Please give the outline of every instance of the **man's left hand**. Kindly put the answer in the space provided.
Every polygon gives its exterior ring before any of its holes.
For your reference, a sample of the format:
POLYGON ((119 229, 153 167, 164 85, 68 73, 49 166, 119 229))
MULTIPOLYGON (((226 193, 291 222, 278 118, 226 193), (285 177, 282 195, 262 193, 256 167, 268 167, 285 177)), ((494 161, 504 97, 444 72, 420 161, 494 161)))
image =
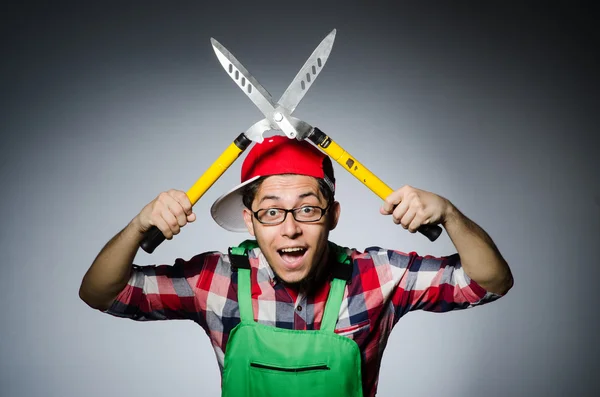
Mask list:
POLYGON ((421 225, 430 224, 437 224, 444 223, 453 206, 447 199, 435 194, 406 185, 391 193, 385 200, 379 212, 384 215, 392 215, 394 223, 399 224, 412 233, 415 233, 421 225))

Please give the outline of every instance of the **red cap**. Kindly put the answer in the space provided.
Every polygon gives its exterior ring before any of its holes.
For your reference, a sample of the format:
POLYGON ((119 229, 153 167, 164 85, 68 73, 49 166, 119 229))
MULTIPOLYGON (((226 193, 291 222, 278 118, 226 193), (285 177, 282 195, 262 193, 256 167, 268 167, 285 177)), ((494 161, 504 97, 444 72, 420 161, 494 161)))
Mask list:
POLYGON ((228 230, 242 232, 247 230, 243 220, 242 212, 244 207, 241 193, 243 187, 259 177, 286 174, 293 174, 310 176, 323 179, 334 193, 335 187, 335 182, 332 163, 329 157, 307 141, 300 141, 277 135, 265 139, 262 143, 258 143, 254 145, 243 162, 241 172, 241 184, 215 201, 211 208, 211 214, 213 218, 219 225, 228 230))

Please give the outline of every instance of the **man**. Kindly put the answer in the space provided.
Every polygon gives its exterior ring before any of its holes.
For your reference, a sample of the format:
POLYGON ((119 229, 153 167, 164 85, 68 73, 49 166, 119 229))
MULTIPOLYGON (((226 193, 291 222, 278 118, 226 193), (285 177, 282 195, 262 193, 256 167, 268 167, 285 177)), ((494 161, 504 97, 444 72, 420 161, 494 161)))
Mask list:
POLYGON ((362 252, 338 246, 328 240, 329 231, 335 228, 340 214, 340 205, 334 198, 335 182, 331 160, 308 142, 275 136, 253 146, 242 166, 242 184, 217 200, 211 208, 212 217, 227 230, 249 232, 256 240, 231 249, 229 253, 207 252, 186 260, 178 259, 173 266, 134 266, 132 262, 146 231, 154 224, 169 240, 196 217, 185 192, 173 190, 162 193, 150 203, 102 249, 83 279, 79 295, 88 305, 113 315, 138 320, 191 319, 205 329, 211 339, 222 374, 223 395, 233 396, 256 395, 319 396, 323 395, 374 396, 384 347, 394 325, 407 312, 419 309, 440 312, 471 307, 493 301, 507 293, 513 282, 509 267, 488 235, 447 200, 435 194, 406 186, 399 189, 386 198, 379 212, 413 233, 423 224, 441 224, 456 247, 457 254, 440 258, 371 247, 362 252))

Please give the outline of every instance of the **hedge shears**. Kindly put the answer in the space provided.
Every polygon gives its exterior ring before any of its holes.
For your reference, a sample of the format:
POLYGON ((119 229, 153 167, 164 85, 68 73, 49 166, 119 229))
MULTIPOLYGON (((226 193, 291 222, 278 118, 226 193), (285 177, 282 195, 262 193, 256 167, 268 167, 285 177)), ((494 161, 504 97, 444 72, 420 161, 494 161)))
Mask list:
MULTIPOLYGON (((383 200, 394 191, 345 150, 319 129, 310 125, 304 121, 291 116, 295 109, 322 70, 330 54, 337 30, 333 29, 320 43, 302 67, 281 97, 276 103, 269 93, 228 50, 215 39, 211 38, 213 48, 220 63, 231 78, 259 109, 265 117, 240 134, 222 153, 186 193, 193 206, 204 194, 253 142, 262 143, 264 132, 271 130, 281 130, 289 139, 308 140, 338 163, 383 200)), ((157 227, 152 227, 146 234, 140 246, 150 254, 165 238, 157 227)), ((417 230, 432 241, 438 238, 442 230, 438 225, 423 225, 417 230)))

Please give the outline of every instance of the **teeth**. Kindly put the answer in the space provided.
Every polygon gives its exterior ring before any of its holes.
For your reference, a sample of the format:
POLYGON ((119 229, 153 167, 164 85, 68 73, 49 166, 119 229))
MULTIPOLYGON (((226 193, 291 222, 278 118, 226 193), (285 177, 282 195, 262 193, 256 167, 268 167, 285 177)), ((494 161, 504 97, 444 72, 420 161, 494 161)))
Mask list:
POLYGON ((282 252, 294 252, 303 251, 304 249, 305 248, 300 248, 296 247, 294 248, 286 248, 279 250, 282 252))

